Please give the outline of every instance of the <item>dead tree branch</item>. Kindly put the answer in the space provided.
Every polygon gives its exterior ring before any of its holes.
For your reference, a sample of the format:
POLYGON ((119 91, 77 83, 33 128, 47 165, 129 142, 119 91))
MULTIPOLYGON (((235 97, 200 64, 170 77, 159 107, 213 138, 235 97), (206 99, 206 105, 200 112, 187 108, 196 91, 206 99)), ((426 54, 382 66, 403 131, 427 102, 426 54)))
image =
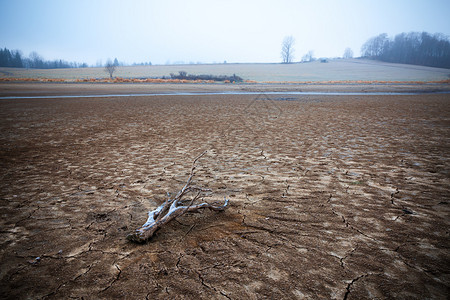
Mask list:
POLYGON ((195 172, 195 163, 207 152, 205 151, 195 158, 193 162, 189 177, 186 183, 173 199, 170 198, 154 210, 148 212, 148 218, 144 225, 139 228, 133 233, 127 236, 128 240, 141 243, 150 239, 154 234, 158 230, 163 226, 172 220, 188 212, 194 212, 200 209, 207 208, 216 211, 222 211, 226 209, 230 200, 226 198, 223 205, 216 205, 205 202, 195 204, 197 200, 202 199, 212 192, 211 190, 191 185, 195 172), (192 195, 190 199, 185 199, 188 195, 192 195))

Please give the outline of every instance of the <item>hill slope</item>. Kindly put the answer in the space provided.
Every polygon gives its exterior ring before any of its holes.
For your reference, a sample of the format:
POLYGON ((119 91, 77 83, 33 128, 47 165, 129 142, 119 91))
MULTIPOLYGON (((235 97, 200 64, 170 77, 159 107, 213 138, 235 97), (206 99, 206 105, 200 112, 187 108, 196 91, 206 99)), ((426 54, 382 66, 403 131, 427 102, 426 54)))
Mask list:
MULTIPOLYGON (((450 69, 445 69, 411 65, 387 63, 369 60, 357 59, 345 60, 333 60, 327 63, 314 62, 310 63, 284 64, 216 64, 194 65, 166 65, 119 67, 113 76, 128 78, 140 78, 169 76, 171 72, 176 74, 180 71, 185 71, 190 74, 237 75, 245 79, 261 82, 274 81, 335 81, 339 80, 348 81, 360 80, 369 81, 435 81, 448 79, 450 75, 450 69)), ((90 78, 104 78, 108 77, 103 68, 60 69, 46 70, 28 69, 0 68, 0 78, 59 78, 71 80, 90 78)))

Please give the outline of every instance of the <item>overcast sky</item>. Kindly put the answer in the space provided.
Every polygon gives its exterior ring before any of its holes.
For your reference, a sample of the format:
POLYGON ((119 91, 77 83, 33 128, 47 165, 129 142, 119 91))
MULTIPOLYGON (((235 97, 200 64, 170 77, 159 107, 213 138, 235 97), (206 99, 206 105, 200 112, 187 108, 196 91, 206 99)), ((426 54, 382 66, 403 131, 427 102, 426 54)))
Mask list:
POLYGON ((450 0, 275 0, 271 1, 257 0, 219 0, 167 0, 163 1, 133 0, 0 0, 0 47, 21 50, 27 57, 31 51, 36 51, 46 59, 60 59, 94 64, 100 60, 104 63, 109 58, 129 63, 150 61, 154 64, 185 62, 280 62, 281 42, 285 36, 292 35, 295 39, 295 60, 299 60, 309 50, 313 50, 315 57, 331 57, 342 56, 345 48, 350 47, 357 56, 362 45, 368 38, 385 32, 390 36, 403 32, 420 31, 450 35, 450 0))

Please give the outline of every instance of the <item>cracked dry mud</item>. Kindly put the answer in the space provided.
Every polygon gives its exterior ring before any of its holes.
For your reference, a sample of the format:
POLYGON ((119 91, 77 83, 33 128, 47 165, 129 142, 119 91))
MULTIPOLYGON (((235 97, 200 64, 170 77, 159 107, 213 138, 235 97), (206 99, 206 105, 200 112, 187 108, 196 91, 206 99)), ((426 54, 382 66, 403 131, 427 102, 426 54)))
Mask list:
POLYGON ((146 299, 360 299, 368 298, 445 299, 450 294, 449 227, 449 143, 450 107, 448 94, 399 96, 296 96, 290 101, 276 101, 277 96, 181 96, 79 99, 23 100, 2 100, 0 104, 1 152, 1 253, 1 297, 5 299, 87 299, 110 298, 146 299), (166 199, 166 193, 179 191, 187 178, 193 158, 205 150, 209 151, 198 163, 196 184, 213 190, 218 201, 227 195, 231 200, 229 209, 221 213, 206 211, 181 217, 158 232, 152 242, 142 245, 127 242, 126 235, 144 223, 148 212, 166 199))

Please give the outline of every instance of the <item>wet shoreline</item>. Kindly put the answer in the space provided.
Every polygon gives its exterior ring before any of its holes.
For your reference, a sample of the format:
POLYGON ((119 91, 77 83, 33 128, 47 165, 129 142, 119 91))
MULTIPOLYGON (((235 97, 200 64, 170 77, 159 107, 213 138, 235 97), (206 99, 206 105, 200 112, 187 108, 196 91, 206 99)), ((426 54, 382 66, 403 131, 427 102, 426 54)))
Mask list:
MULTIPOLYGON (((8 96, 0 97, 0 100, 25 99, 47 99, 70 98, 98 98, 121 97, 140 97, 163 96, 200 96, 223 95, 290 95, 303 96, 301 95, 314 96, 384 96, 407 95, 438 94, 450 94, 450 91, 427 91, 405 92, 256 92, 234 91, 228 92, 178 92, 156 93, 132 94, 103 94, 81 95, 56 95, 22 96, 8 96)), ((296 99, 290 98, 278 98, 271 100, 286 101, 291 101, 296 99)))

